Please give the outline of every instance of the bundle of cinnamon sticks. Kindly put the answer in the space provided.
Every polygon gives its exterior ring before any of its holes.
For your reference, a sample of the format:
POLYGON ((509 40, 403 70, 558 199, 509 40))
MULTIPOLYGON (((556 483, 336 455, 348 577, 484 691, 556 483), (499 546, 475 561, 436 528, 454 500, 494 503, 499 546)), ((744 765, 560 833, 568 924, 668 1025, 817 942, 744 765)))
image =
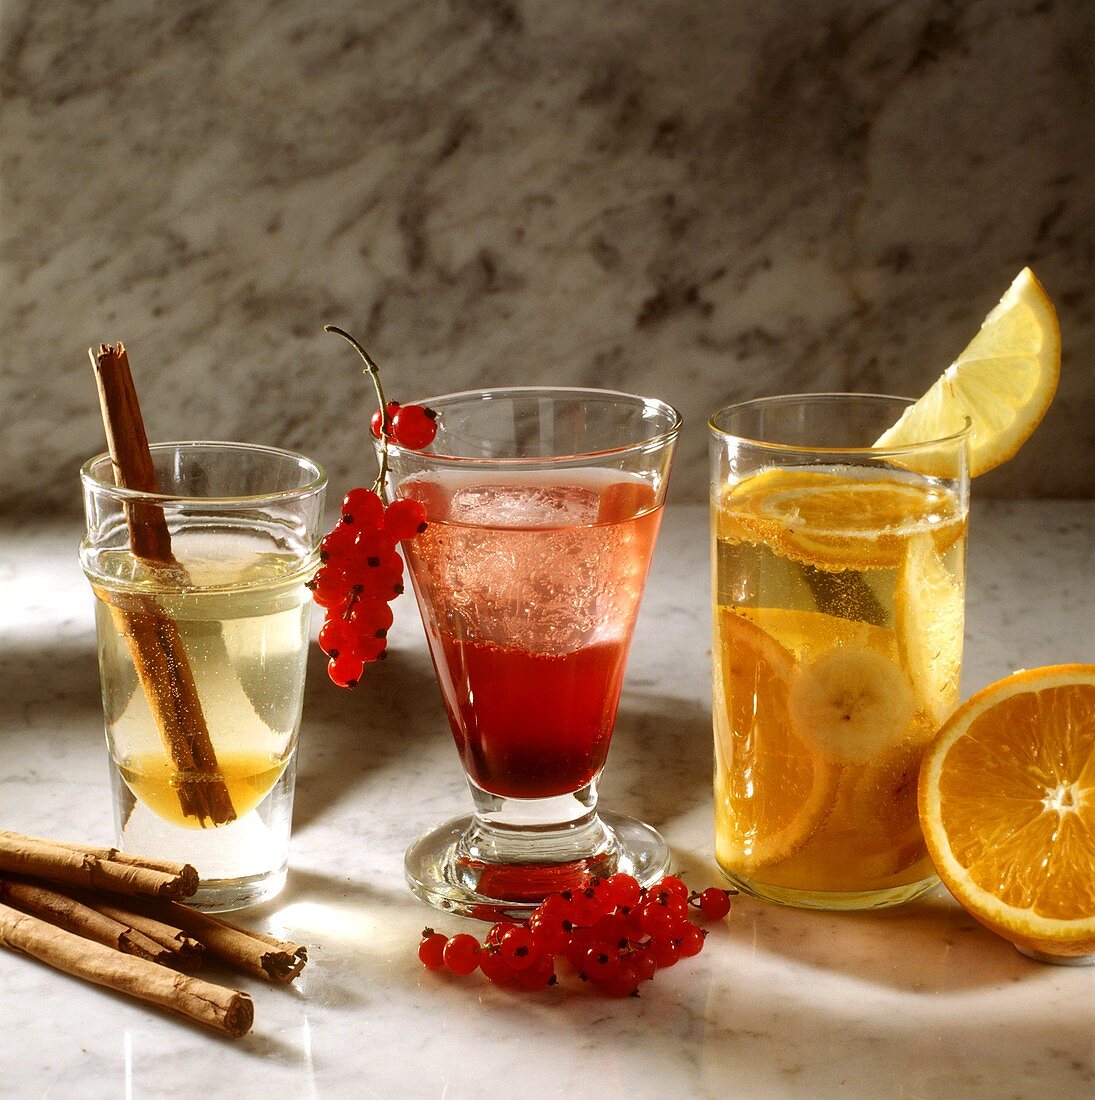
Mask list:
POLYGON ((87 847, 0 830, 0 943, 71 974, 166 1008, 236 1038, 245 1034, 254 1022, 251 996, 192 976, 207 955, 268 981, 289 983, 299 974, 308 959, 306 947, 238 926, 180 904, 197 890, 198 876, 193 866, 140 857, 111 848, 87 847))

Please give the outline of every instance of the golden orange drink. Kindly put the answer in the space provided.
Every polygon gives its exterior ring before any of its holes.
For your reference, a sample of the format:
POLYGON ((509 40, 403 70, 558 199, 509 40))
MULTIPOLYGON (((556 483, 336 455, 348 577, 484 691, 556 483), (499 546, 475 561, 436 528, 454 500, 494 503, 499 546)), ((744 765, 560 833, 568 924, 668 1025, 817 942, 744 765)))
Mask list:
POLYGON ((919 764, 936 731, 958 703, 963 629, 966 501, 960 485, 892 463, 849 460, 761 465, 716 477, 712 495, 714 607, 713 682, 716 856, 721 869, 740 887, 770 900, 822 908, 860 908, 899 903, 929 888, 935 879, 916 815, 919 764))

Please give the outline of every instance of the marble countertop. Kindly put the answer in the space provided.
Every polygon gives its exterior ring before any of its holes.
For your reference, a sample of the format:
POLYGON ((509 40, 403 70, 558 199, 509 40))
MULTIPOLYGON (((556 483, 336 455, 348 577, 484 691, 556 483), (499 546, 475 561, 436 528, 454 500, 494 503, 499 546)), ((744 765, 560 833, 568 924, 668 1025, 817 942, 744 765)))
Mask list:
MULTIPOLYGON (((313 659, 306 701, 290 877, 282 896, 244 918, 311 945, 311 962, 293 989, 216 973, 253 993, 256 1018, 252 1034, 235 1043, 7 952, 0 954, 0 1093, 19 1097, 188 1096, 475 1096, 679 1095, 765 1097, 1074 1097, 1090 1092, 1095 1075, 1095 969, 1053 968, 1030 962, 969 918, 942 890, 885 914, 821 915, 740 900, 699 957, 659 975, 638 1000, 609 1001, 571 989, 515 996, 477 979, 453 980, 422 970, 415 953, 418 932, 427 922, 451 932, 463 923, 418 903, 402 883, 402 850, 422 829, 469 806, 417 619, 409 599, 398 611, 391 656, 351 697, 328 685, 319 661, 313 659)), ((0 540, 0 822, 19 831, 108 843, 111 830, 90 594, 76 564, 77 529, 72 525, 5 526, 0 540)), ((663 830, 687 879, 696 884, 713 881, 709 742, 706 509, 689 505, 668 514, 637 633, 601 804, 640 815, 663 830)), ((966 693, 1021 666, 1092 658, 1094 505, 1089 502, 981 502, 972 522, 965 669, 966 693)))

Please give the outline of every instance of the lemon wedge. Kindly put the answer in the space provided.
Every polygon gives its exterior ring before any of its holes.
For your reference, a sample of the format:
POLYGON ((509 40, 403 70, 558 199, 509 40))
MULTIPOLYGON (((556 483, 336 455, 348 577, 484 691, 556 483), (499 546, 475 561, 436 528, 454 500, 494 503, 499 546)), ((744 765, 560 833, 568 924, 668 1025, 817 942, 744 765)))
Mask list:
POLYGON ((1060 332, 1055 309, 1035 275, 1024 267, 996 307, 986 317, 977 335, 927 392, 878 438, 874 446, 883 449, 946 438, 960 431, 967 416, 971 422, 970 445, 970 476, 980 476, 1011 458, 1035 430, 1047 410, 1056 391, 1060 374, 1060 332))

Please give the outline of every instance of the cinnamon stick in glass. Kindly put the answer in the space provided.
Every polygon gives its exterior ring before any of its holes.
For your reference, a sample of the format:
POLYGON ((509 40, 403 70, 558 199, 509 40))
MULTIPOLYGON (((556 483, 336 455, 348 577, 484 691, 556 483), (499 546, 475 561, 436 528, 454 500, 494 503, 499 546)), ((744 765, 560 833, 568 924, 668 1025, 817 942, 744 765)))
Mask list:
POLYGON ((247 994, 187 976, 147 960, 123 954, 0 903, 0 943, 14 950, 30 955, 55 968, 86 980, 127 994, 148 1003, 155 1004, 233 1037, 243 1036, 253 1024, 253 1003, 247 994))
MULTIPOLYGON (((96 587, 97 596, 107 602, 119 633, 125 638, 133 663, 164 743, 177 772, 177 790, 184 815, 195 817, 202 826, 230 823, 236 815, 215 754, 187 654, 175 622, 163 614, 152 596, 134 595, 120 602, 96 587)), ((121 343, 100 345, 98 353, 90 349, 116 482, 121 487, 148 493, 157 493, 158 485, 126 351, 121 343)), ((160 505, 136 498, 124 506, 132 553, 154 567, 183 572, 172 553, 170 534, 160 505)))

